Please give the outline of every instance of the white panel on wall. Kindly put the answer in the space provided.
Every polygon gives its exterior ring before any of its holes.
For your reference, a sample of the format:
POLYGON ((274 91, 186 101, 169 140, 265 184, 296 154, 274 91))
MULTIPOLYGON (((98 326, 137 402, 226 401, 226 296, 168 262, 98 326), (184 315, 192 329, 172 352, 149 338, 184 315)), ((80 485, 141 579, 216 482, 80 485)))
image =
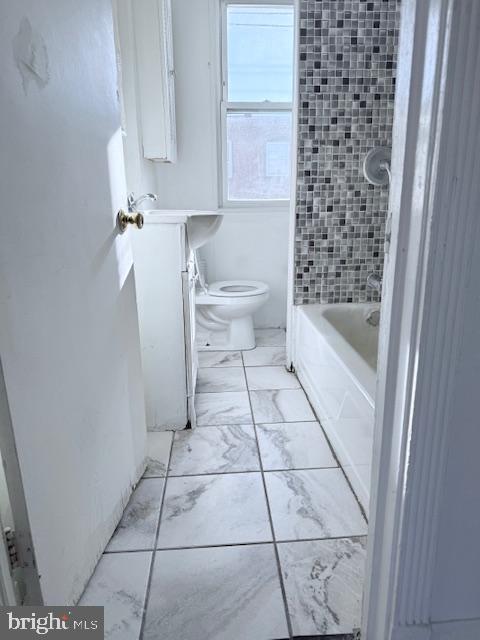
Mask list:
POLYGON ((148 159, 169 162, 176 162, 176 137, 175 112, 173 53, 171 11, 170 0, 136 0, 133 6, 138 68, 138 88, 140 100, 141 124, 144 157, 148 159))
POLYGON ((138 194, 155 191, 154 163, 144 158, 141 133, 139 92, 137 90, 138 80, 136 48, 135 43, 135 32, 133 24, 133 4, 137 0, 117 0, 113 3, 115 22, 115 29, 117 56, 119 91, 121 95, 122 111, 122 132, 124 145, 125 167, 128 191, 138 194))

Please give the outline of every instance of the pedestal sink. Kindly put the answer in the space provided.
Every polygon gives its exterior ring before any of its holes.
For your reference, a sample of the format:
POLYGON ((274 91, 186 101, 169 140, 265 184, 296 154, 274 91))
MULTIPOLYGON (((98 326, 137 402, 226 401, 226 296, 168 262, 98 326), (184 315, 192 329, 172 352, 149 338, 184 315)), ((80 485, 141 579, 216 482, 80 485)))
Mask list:
POLYGON ((194 251, 204 245, 210 238, 214 236, 221 224, 223 219, 223 214, 214 211, 194 210, 150 210, 143 212, 147 221, 149 220, 161 223, 173 223, 171 224, 185 223, 189 248, 194 251))

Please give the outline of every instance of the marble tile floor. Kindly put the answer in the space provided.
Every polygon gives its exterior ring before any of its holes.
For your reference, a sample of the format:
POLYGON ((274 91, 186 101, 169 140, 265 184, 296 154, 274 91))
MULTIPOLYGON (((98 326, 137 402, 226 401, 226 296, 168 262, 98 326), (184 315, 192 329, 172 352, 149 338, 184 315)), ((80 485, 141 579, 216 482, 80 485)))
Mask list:
POLYGON ((136 488, 120 522, 79 603, 105 605, 106 637, 113 640, 262 640, 350 639, 359 626, 366 547, 367 523, 324 434, 295 375, 285 370, 285 334, 280 330, 259 330, 256 349, 248 352, 201 352, 196 404, 199 425, 192 431, 148 433, 148 470, 136 488))

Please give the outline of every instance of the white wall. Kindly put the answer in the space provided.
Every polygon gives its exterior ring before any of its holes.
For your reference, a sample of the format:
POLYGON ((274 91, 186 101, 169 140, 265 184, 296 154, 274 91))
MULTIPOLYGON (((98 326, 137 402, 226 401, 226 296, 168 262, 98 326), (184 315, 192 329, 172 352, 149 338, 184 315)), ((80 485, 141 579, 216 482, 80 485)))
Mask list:
POLYGON ((218 207, 216 154, 217 144, 217 66, 213 38, 217 18, 212 10, 215 0, 172 0, 173 35, 178 158, 175 164, 157 163, 155 169, 160 207, 165 208, 179 209, 204 208, 209 209, 218 207))
MULTIPOLYGON (((219 97, 218 32, 220 2, 216 0, 172 0, 178 159, 176 164, 156 164, 155 169, 159 208, 215 209, 219 206, 217 136, 219 97)), ((271 298, 255 318, 257 326, 286 326, 288 231, 288 210, 273 211, 265 207, 255 212, 224 210, 224 222, 218 233, 201 252, 208 262, 207 274, 210 280, 249 278, 266 282, 271 287, 271 298)))
POLYGON ((115 215, 125 198, 111 0, 17 0, 13 3, 2 3, 0 25, 1 90, 0 95, 0 192, 3 198, 0 219, 0 350, 43 596, 48 604, 73 604, 80 595, 120 517, 133 487, 144 467, 146 434, 137 317, 129 235, 119 236, 115 229, 115 215))
POLYGON ((221 226, 215 237, 201 249, 201 256, 207 260, 207 277, 209 281, 243 279, 263 281, 270 285, 270 299, 256 314, 255 323, 257 327, 285 327, 286 318, 287 290, 288 230, 289 219, 287 211, 277 211, 269 212, 264 210, 261 212, 249 213, 242 211, 235 213, 227 213, 221 226))

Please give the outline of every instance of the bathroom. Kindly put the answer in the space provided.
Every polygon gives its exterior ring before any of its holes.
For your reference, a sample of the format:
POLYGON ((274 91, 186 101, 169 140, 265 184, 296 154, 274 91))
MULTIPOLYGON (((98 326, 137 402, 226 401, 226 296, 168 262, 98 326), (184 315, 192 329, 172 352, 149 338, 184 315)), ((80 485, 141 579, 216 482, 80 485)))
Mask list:
POLYGON ((476 485, 478 433, 465 395, 478 370, 477 351, 467 347, 475 338, 475 269, 480 263, 475 208, 480 200, 473 171, 479 166, 474 120, 480 85, 465 78, 475 76, 480 8, 473 0, 93 0, 21 0, 5 9, 0 28, 3 72, 0 112, 19 126, 6 126, 1 178, 6 210, 23 214, 0 216, 2 322, 0 328, 0 452, 6 477, 0 474, 0 524, 9 528, 0 551, 0 604, 103 607, 105 637, 115 640, 382 640, 474 640, 480 613, 475 595, 476 559, 453 556, 453 549, 469 549, 479 527, 476 485))
MULTIPOLYGON (((231 2, 174 0, 163 18, 166 25, 171 11, 171 32, 166 29, 167 82, 163 92, 169 99, 165 150, 144 151, 155 143, 154 117, 140 104, 145 90, 152 96, 152 69, 138 73, 137 101, 125 114, 126 143, 133 106, 143 127, 143 156, 166 156, 166 162, 135 158, 137 173, 149 171, 149 182, 133 190, 131 211, 142 211, 143 227, 132 233, 144 377, 150 463, 97 570, 104 578, 124 553, 154 548, 145 614, 133 632, 145 638, 240 638, 267 638, 348 636, 360 629, 373 439, 376 356, 384 249, 400 6, 398 2, 231 2), (257 593, 255 606, 249 606, 247 595, 252 588, 257 593), (251 569, 260 564, 263 579, 257 582, 251 569), (219 588, 225 594, 218 609, 215 594, 219 588), (237 576, 237 587, 229 592, 227 584, 237 576), (137 515, 142 508, 148 513, 147 523, 137 515), (240 602, 238 615, 232 615, 235 600, 240 602)), ((153 23, 139 19, 133 2, 133 21, 118 12, 120 57, 129 59, 125 30, 133 22, 137 46, 136 66, 141 65, 153 23)), ((95 573, 80 603, 94 604, 105 595, 97 591, 95 573)))

